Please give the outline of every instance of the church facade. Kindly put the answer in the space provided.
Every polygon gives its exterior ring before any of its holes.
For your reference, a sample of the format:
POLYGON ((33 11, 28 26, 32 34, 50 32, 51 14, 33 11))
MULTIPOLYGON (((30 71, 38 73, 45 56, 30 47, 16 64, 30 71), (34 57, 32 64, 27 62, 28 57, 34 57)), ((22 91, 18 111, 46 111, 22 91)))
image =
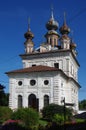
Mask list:
POLYGON ((42 43, 39 47, 35 49, 34 46, 33 37, 34 39, 34 35, 31 31, 30 26, 29 24, 28 30, 24 35, 24 36, 26 40, 24 44, 25 48, 25 53, 20 55, 20 56, 22 60, 23 67, 24 68, 7 72, 6 73, 9 78, 9 107, 14 110, 20 107, 32 107, 40 111, 43 107, 48 105, 49 104, 54 103, 59 105, 63 105, 63 101, 64 97, 67 104, 71 104, 71 107, 75 110, 73 111, 78 111, 78 93, 80 86, 78 82, 78 70, 80 65, 79 64, 76 57, 77 57, 76 46, 76 45, 69 36, 68 34, 70 33, 70 29, 67 25, 65 17, 64 19, 62 27, 60 27, 59 32, 60 30, 60 34, 57 32, 58 28, 58 23, 55 19, 53 15, 53 11, 52 10, 50 20, 46 23, 47 32, 45 35, 46 41, 42 43))

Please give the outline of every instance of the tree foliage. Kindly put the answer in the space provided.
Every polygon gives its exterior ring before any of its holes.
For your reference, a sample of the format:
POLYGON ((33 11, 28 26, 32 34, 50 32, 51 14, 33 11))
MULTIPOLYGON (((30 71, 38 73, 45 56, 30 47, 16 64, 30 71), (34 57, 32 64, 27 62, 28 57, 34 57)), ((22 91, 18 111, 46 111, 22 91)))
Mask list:
POLYGON ((4 86, 0 84, 0 106, 8 106, 8 102, 9 94, 5 93, 4 90, 5 87, 4 86))
POLYGON ((86 108, 86 99, 83 100, 79 102, 79 107, 81 110, 85 110, 86 108))
POLYGON ((11 118, 12 112, 12 110, 11 109, 7 107, 1 106, 0 109, 0 123, 2 123, 11 118))

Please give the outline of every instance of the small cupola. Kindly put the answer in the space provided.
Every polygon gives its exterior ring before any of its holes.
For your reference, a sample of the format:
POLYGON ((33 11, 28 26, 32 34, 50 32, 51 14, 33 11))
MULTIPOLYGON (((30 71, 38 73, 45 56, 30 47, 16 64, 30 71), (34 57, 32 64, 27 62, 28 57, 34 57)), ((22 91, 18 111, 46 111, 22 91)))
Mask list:
POLYGON ((25 44, 24 42, 25 48, 25 53, 32 53, 33 52, 34 44, 32 40, 34 38, 34 34, 31 32, 30 25, 30 19, 28 25, 28 30, 24 35, 24 36, 26 39, 25 44))
POLYGON ((51 16, 49 20, 46 24, 46 28, 48 31, 45 35, 46 40, 47 38, 47 43, 51 45, 53 47, 58 45, 58 41, 59 35, 57 31, 55 30, 57 30, 59 25, 57 21, 55 19, 53 13, 53 7, 51 10, 51 16))
POLYGON ((47 30, 57 30, 58 28, 58 23, 59 22, 55 21, 53 13, 53 9, 52 8, 51 16, 50 20, 46 23, 46 26, 47 30))
POLYGON ((62 35, 60 39, 61 43, 61 48, 64 49, 70 49, 70 39, 68 35, 70 33, 70 29, 66 23, 66 19, 65 14, 64 12, 64 21, 62 26, 59 30, 61 34, 62 35))
POLYGON ((65 20, 63 24, 64 25, 60 28, 60 32, 62 35, 67 34, 67 36, 70 32, 70 29, 67 25, 65 20))
POLYGON ((70 32, 70 29, 66 23, 66 14, 64 12, 64 21, 62 27, 60 28, 60 32, 62 35, 66 34, 67 36, 70 32))

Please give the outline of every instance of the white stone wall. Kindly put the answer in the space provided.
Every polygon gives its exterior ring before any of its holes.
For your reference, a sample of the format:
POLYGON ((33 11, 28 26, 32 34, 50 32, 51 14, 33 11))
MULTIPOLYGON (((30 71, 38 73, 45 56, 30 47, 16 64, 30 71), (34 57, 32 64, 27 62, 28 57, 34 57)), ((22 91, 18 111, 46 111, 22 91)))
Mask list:
POLYGON ((10 95, 9 104, 10 108, 15 109, 18 107, 18 95, 22 95, 23 99, 23 105, 24 107, 28 107, 28 97, 31 93, 35 94, 38 99, 39 97, 39 109, 42 109, 44 105, 43 100, 44 95, 47 94, 50 98, 50 103, 53 103, 53 77, 54 73, 50 72, 48 73, 35 73, 19 75, 18 74, 14 77, 13 75, 11 79, 10 77, 10 95), (30 81, 31 79, 35 79, 36 80, 36 84, 33 86, 30 85, 30 81), (49 80, 49 84, 48 85, 44 85, 44 80, 49 80), (20 87, 18 84, 19 81, 22 81, 22 85, 20 87))
POLYGON ((61 101, 64 96, 67 103, 71 103, 76 102, 76 109, 78 109, 78 103, 77 105, 78 99, 78 90, 76 85, 75 87, 75 84, 69 81, 59 73, 55 71, 53 72, 39 72, 27 74, 21 74, 11 75, 10 78, 10 95, 9 104, 10 108, 14 109, 18 108, 18 95, 21 95, 23 98, 23 107, 28 107, 28 97, 30 94, 34 94, 37 96, 35 97, 39 99, 39 110, 41 110, 43 108, 44 104, 44 95, 48 95, 49 97, 49 103, 53 103, 57 104, 62 105, 61 101), (36 80, 36 84, 33 86, 30 85, 30 81, 31 79, 35 79, 36 80), (44 85, 44 80, 49 80, 49 84, 48 85, 44 85), (22 81, 22 85, 20 87, 18 84, 19 81, 22 81), (72 92, 72 88, 74 89, 72 92), (73 92, 76 91, 75 93, 73 92))
POLYGON ((76 62, 71 54, 72 53, 66 53, 66 54, 63 52, 59 53, 60 54, 57 53, 56 55, 56 53, 50 56, 48 56, 48 53, 46 57, 36 58, 36 57, 29 60, 30 59, 26 60, 22 60, 24 67, 24 68, 27 67, 31 67, 33 65, 42 65, 54 67, 54 63, 59 63, 59 69, 62 69, 64 72, 65 73, 70 77, 73 77, 77 82, 78 80, 78 68, 79 68, 76 62))

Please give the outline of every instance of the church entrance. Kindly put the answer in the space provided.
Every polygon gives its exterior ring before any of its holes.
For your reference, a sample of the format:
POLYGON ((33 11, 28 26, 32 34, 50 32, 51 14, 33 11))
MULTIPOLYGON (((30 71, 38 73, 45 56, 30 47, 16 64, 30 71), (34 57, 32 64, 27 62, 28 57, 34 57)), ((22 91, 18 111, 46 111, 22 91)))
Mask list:
POLYGON ((30 107, 34 109, 38 110, 39 106, 39 101, 34 94, 30 94, 28 98, 28 107, 30 107))

